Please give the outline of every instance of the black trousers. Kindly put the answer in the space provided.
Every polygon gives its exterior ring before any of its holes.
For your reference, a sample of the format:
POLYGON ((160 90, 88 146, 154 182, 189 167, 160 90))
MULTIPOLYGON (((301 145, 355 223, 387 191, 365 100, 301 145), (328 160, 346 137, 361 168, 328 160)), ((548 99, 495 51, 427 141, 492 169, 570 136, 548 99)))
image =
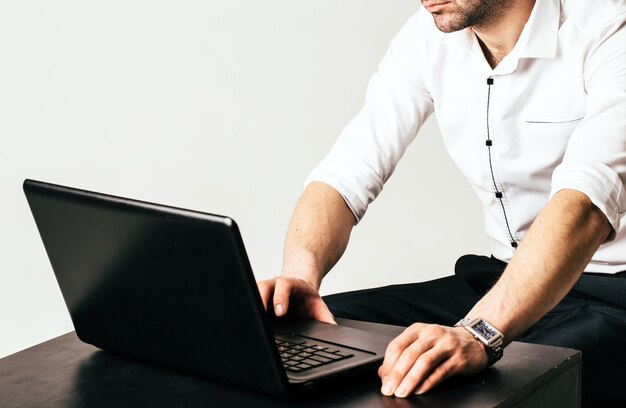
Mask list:
MULTIPOLYGON (((582 394, 583 406, 626 406, 626 271, 616 275, 584 274, 563 300, 525 333, 517 341, 566 347, 581 350, 583 354, 582 365, 583 369, 582 394)), ((324 297, 332 313, 338 317, 404 326, 417 322, 453 325, 465 315, 496 281, 507 264, 494 258, 474 255, 467 255, 460 258, 455 265, 455 275, 422 283, 396 285, 331 295, 324 297)))

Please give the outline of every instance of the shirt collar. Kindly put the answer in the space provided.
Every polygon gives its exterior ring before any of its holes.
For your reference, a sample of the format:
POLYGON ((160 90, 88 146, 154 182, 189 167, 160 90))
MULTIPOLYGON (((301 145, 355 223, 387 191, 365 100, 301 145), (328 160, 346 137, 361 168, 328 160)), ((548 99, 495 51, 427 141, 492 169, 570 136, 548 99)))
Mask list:
POLYGON ((560 0, 536 0, 535 5, 527 22, 513 51, 517 51, 516 53, 518 58, 552 58, 556 57, 558 33, 560 22, 560 0))
MULTIPOLYGON (((503 62, 513 63, 512 69, 516 68, 519 58, 552 58, 556 57, 558 33, 560 22, 560 0, 536 0, 535 5, 527 22, 524 27, 514 48, 503 62)), ((461 60, 465 60, 473 54, 478 52, 482 57, 482 52, 474 33, 469 27, 460 31, 444 34, 443 44, 455 48, 454 54, 461 60)))

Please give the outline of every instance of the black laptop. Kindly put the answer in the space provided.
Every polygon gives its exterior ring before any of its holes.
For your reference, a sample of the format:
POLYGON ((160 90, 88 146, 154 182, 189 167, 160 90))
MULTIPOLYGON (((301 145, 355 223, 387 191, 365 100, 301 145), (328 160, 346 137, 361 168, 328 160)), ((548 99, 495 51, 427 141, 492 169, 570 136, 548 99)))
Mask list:
POLYGON ((227 217, 149 203, 26 179, 24 191, 78 336, 84 342, 127 356, 215 380, 274 394, 288 395, 307 390, 336 379, 376 368, 382 360, 389 338, 382 335, 311 321, 272 319, 265 312, 237 225, 227 217))

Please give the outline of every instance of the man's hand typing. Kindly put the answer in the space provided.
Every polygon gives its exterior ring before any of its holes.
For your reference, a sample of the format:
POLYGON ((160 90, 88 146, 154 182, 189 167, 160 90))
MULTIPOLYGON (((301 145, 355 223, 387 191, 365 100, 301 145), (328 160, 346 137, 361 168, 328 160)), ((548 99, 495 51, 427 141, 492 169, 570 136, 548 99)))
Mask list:
POLYGON ((336 324, 333 316, 324 302, 321 298, 316 288, 310 283, 303 279, 297 278, 281 276, 258 282, 258 285, 262 300, 266 310, 271 303, 273 306, 274 312, 277 317, 282 317, 288 314, 304 317, 309 317, 322 322, 336 324))

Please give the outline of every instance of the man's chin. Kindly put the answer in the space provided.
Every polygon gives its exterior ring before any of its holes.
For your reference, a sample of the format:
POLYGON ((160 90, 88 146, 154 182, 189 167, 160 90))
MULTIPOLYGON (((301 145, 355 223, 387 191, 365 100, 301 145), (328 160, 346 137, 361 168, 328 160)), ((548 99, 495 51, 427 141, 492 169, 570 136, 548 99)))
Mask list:
POLYGON ((445 33, 449 33, 459 31, 467 28, 467 24, 463 24, 462 22, 456 21, 448 15, 444 16, 443 13, 431 13, 433 16, 434 22, 436 26, 441 32, 445 33))

